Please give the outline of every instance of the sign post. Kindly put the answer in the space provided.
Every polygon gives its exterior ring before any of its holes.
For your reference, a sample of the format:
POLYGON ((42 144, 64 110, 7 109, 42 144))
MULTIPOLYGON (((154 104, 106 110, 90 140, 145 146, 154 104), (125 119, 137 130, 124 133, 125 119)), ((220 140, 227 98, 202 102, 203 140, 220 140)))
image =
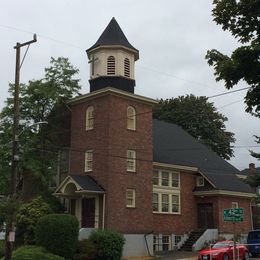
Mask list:
MULTIPOLYGON (((235 223, 238 222, 242 222, 244 217, 244 209, 242 208, 230 208, 228 209, 224 209, 223 211, 223 215, 224 221, 228 221, 233 222, 235 228, 235 223)), ((234 239, 234 259, 236 259, 236 244, 235 237, 235 233, 234 231, 234 236, 233 241, 234 239)))

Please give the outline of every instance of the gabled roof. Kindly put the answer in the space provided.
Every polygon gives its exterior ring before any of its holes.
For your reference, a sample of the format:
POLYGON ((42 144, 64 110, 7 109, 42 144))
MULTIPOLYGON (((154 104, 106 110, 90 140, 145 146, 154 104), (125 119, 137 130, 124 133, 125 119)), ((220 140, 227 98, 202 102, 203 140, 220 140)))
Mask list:
POLYGON ((91 176, 87 175, 68 175, 60 184, 56 189, 54 193, 54 195, 59 196, 65 196, 69 194, 66 194, 66 188, 69 186, 67 185, 73 184, 75 188, 75 194, 78 193, 104 193, 104 189, 99 185, 98 184, 91 176))
POLYGON ((137 52, 137 57, 139 52, 139 51, 130 44, 119 25, 114 17, 113 17, 110 22, 97 41, 93 46, 88 49, 87 48, 87 52, 100 46, 118 45, 123 46, 132 50, 135 52, 137 52))
POLYGON ((180 127, 174 124, 169 123, 157 120, 153 120, 153 161, 162 163, 195 167, 216 187, 214 189, 238 192, 252 193, 252 189, 235 175, 241 172, 219 156, 214 152, 201 143, 186 132, 180 127))

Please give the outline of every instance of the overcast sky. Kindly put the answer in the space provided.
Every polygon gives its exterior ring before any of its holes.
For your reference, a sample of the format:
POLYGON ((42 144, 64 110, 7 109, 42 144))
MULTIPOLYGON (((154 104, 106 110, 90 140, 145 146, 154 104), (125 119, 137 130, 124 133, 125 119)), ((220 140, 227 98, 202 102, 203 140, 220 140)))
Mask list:
MULTIPOLYGON (((223 32, 220 26, 214 23, 211 15, 212 5, 212 0, 165 0, 161 1, 149 0, 97 0, 93 1, 81 0, 14 0, 8 1, 0 0, 0 84, 1 88, 0 103, 0 110, 4 106, 4 102, 8 94, 8 82, 14 82, 15 54, 13 47, 18 42, 22 43, 31 40, 35 32, 38 37, 38 42, 31 45, 21 71, 21 82, 26 82, 31 79, 38 79, 44 76, 44 68, 49 66, 50 57, 68 57, 72 64, 79 69, 82 88, 82 93, 88 93, 89 66, 85 50, 94 44, 112 18, 114 16, 131 44, 140 51, 140 58, 136 64, 136 93, 142 95, 153 98, 170 98, 188 94, 210 96, 227 91, 221 82, 216 83, 213 74, 213 68, 209 67, 205 59, 206 51, 214 48, 229 55, 238 44, 229 32, 223 32)), ((235 133, 236 140, 233 157, 230 162, 239 169, 247 168, 250 162, 254 162, 256 166, 260 166, 260 162, 251 157, 248 150, 251 149, 260 152, 260 148, 254 141, 253 134, 260 135, 260 120, 245 113, 243 100, 246 90, 210 99, 222 114, 228 117, 227 130, 235 133)), ((235 89, 247 87, 242 81, 235 89)))

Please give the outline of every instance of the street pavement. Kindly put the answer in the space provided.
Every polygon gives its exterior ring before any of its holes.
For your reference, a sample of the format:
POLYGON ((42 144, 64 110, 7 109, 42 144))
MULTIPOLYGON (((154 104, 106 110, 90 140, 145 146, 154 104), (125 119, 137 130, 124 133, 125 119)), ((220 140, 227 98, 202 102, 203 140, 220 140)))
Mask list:
MULTIPOLYGON (((157 255, 156 260, 198 260, 198 252, 194 252, 180 251, 174 251, 171 255, 163 256, 158 256, 157 255)), ((251 260, 260 260, 260 259, 259 255, 257 258, 250 257, 251 260)))

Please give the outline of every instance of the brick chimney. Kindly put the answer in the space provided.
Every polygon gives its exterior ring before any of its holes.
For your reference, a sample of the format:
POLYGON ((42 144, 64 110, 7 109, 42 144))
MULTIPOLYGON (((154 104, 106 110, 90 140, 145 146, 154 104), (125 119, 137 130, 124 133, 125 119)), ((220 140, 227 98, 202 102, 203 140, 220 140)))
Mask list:
POLYGON ((253 163, 249 163, 249 169, 250 173, 253 173, 255 170, 255 164, 253 163))

